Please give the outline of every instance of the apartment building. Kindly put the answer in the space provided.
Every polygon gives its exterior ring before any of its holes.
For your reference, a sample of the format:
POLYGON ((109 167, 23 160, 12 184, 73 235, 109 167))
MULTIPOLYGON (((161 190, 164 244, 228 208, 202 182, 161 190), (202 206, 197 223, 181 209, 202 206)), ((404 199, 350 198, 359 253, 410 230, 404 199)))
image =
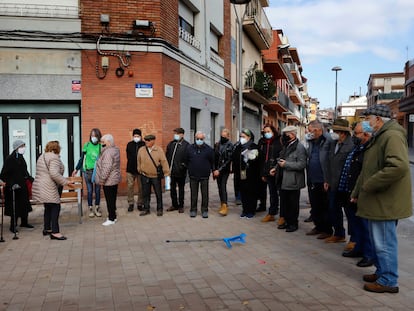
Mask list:
POLYGON ((405 77, 404 91, 404 95, 401 99, 399 103, 399 110, 404 116, 403 121, 403 125, 407 131, 409 148, 414 146, 414 60, 410 60, 405 63, 404 77, 405 77))

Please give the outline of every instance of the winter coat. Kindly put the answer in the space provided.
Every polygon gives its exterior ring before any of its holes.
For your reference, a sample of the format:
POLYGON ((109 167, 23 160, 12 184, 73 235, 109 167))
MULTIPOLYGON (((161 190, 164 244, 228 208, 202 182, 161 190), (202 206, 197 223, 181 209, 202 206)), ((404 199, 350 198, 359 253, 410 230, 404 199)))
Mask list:
POLYGON ((280 141, 280 136, 273 136, 271 139, 261 138, 258 143, 259 156, 260 168, 260 173, 262 177, 270 177, 269 173, 270 169, 277 165, 277 160, 280 156, 280 152, 282 151, 282 145, 280 141))
POLYGON ((97 161, 96 166, 96 172, 95 183, 105 186, 113 186, 118 184, 121 182, 120 159, 120 149, 116 146, 107 146, 102 149, 101 154, 97 161))
POLYGON ((358 198, 357 203, 357 215, 364 218, 372 220, 393 220, 406 218, 412 215, 412 208, 411 179, 408 155, 408 149, 405 130, 394 120, 390 120, 384 124, 372 138, 366 148, 361 172, 359 176, 351 197, 358 198))
POLYGON ((5 159, 4 165, 0 174, 0 179, 6 183, 4 189, 5 209, 4 214, 8 216, 13 216, 13 195, 12 186, 16 184, 20 186, 20 188, 15 190, 15 201, 16 217, 27 216, 27 213, 31 212, 32 208, 29 199, 28 191, 25 180, 27 179, 34 180, 29 174, 27 170, 27 165, 24 157, 15 150, 5 159))
POLYGON ((343 166, 348 155, 352 150, 354 146, 350 134, 339 146, 337 151, 335 154, 336 141, 333 145, 329 153, 328 178, 328 183, 331 190, 335 191, 337 190, 343 166))
POLYGON ((309 141, 307 153, 308 157, 307 174, 307 180, 308 184, 312 183, 312 176, 310 176, 312 170, 310 169, 309 164, 312 156, 312 152, 314 148, 315 144, 319 144, 319 161, 321 166, 323 178, 324 180, 321 182, 328 182, 329 166, 328 168, 329 162, 329 155, 331 148, 334 148, 334 142, 329 135, 325 134, 317 139, 311 140, 309 141))
POLYGON ((203 145, 199 146, 195 144, 191 144, 187 149, 187 161, 188 171, 190 178, 197 179, 208 179, 214 167, 214 152, 212 148, 208 145, 204 143, 203 145))
POLYGON ((218 170, 220 172, 225 172, 229 173, 231 169, 231 165, 233 150, 234 148, 232 142, 229 140, 223 144, 220 142, 216 142, 214 147, 215 157, 214 166, 214 170, 218 170))
POLYGON ((167 146, 166 153, 166 157, 169 164, 171 176, 179 178, 184 178, 187 174, 187 167, 185 162, 186 160, 186 154, 188 146, 190 145, 188 141, 183 139, 179 141, 174 140, 170 142, 167 146))
POLYGON ((144 142, 140 141, 136 143, 136 142, 132 140, 132 141, 128 142, 126 149, 127 163, 126 168, 126 172, 136 175, 138 174, 137 163, 137 159, 138 151, 141 147, 146 146, 144 142))
POLYGON ((298 190, 305 187, 305 171, 307 160, 307 153, 305 148, 302 143, 297 140, 285 147, 280 154, 281 158, 285 160, 285 164, 283 168, 278 167, 278 169, 281 169, 282 178, 280 188, 283 190, 298 190))
POLYGON ((238 144, 235 149, 233 155, 233 164, 234 178, 238 178, 242 182, 247 183, 249 189, 252 189, 253 192, 258 193, 258 189, 260 180, 259 163, 259 158, 258 156, 253 159, 253 156, 251 159, 244 157, 243 153, 247 151, 256 150, 258 155, 258 146, 251 140, 244 145, 238 144), (243 180, 241 177, 241 171, 246 171, 246 179, 243 180))
POLYGON ((58 186, 63 186, 68 184, 68 180, 63 176, 64 170, 64 166, 61 160, 59 155, 52 152, 46 152, 38 157, 36 168, 36 174, 32 189, 32 196, 35 201, 43 203, 51 203, 60 204, 60 195, 58 191, 58 186))
POLYGON ((164 176, 169 176, 170 172, 167 159, 164 152, 160 146, 154 145, 152 148, 151 155, 150 157, 147 151, 147 147, 140 148, 138 152, 138 169, 139 173, 147 177, 152 178, 157 178, 157 171, 156 166, 161 165, 163 170, 164 176), (151 160, 151 156, 154 159, 155 165, 151 160))

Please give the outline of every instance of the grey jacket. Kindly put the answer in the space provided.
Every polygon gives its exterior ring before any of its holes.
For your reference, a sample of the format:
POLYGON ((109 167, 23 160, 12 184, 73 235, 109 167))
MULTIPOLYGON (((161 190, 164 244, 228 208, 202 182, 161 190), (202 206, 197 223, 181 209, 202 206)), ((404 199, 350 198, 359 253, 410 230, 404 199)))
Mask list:
POLYGON ((282 169, 282 177, 281 190, 298 190, 305 187, 305 169, 307 161, 307 153, 305 148, 302 143, 297 140, 283 149, 280 155, 286 162, 284 167, 282 169))

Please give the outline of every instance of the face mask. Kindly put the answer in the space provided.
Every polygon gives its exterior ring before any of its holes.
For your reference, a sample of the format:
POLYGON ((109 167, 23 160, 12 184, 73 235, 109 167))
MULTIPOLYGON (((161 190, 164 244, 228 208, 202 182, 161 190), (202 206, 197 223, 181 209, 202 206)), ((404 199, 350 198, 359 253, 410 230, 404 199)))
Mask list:
POLYGON ((20 147, 20 149, 19 147, 17 151, 18 153, 19 154, 23 155, 25 153, 26 147, 20 147))
POLYGON ((271 139, 273 137, 273 133, 267 132, 264 134, 264 137, 267 139, 271 139))
POLYGON ((175 141, 179 141, 180 139, 180 135, 178 134, 174 134, 174 139, 175 141))
POLYGON ((361 125, 362 125, 363 132, 370 133, 374 132, 373 131, 373 129, 370 124, 369 121, 362 121, 361 125))
POLYGON ((312 133, 306 133, 305 136, 305 140, 313 140, 314 138, 314 134, 312 133))
POLYGON ((103 149, 105 146, 106 148, 106 144, 102 144, 103 149))
POLYGON ((95 144, 98 142, 98 138, 96 137, 91 137, 91 141, 94 145, 95 144))
POLYGON ((134 137, 133 140, 136 144, 137 143, 141 141, 141 138, 139 137, 134 137))
POLYGON ((283 134, 282 137, 282 142, 285 146, 286 145, 290 142, 291 138, 286 134, 283 134))
POLYGON ((339 140, 339 134, 334 132, 332 133, 331 134, 331 138, 336 141, 337 140, 339 140))
POLYGON ((353 136, 352 135, 352 140, 355 146, 356 145, 360 145, 362 142, 362 141, 359 137, 353 136))
POLYGON ((225 137, 221 137, 220 139, 220 143, 222 144, 227 143, 229 139, 225 137))
POLYGON ((240 143, 243 145, 247 143, 247 139, 243 137, 240 138, 240 143))
POLYGON ((200 139, 196 139, 196 144, 200 146, 203 145, 204 141, 200 139))

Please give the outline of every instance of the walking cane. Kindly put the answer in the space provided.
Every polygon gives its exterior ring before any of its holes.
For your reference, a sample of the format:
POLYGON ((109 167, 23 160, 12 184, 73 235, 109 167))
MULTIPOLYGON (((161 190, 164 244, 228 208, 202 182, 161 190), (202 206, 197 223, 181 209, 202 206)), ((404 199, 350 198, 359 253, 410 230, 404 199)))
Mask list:
POLYGON ((1 194, 1 220, 0 237, 0 242, 5 242, 5 240, 3 238, 3 230, 4 210, 5 199, 3 198, 5 197, 4 192, 4 185, 0 186, 1 194))
POLYGON ((13 240, 16 240, 20 238, 17 235, 17 221, 15 205, 15 190, 22 188, 17 184, 15 184, 12 186, 13 196, 13 213, 14 231, 14 235, 13 240))

